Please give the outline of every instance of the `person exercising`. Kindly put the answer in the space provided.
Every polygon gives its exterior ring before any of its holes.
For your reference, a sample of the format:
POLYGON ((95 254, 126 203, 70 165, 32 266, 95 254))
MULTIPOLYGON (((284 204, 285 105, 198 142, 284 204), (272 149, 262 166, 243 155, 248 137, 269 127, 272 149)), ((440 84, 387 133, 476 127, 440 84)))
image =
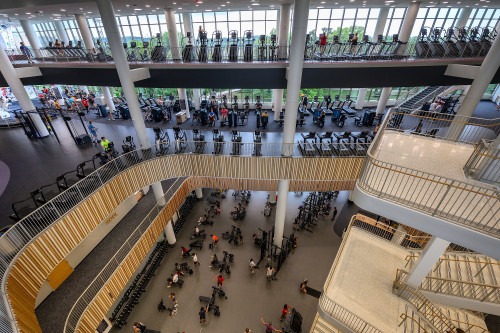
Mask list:
POLYGON ((209 113, 208 116, 209 122, 210 124, 215 123, 215 114, 213 108, 211 108, 209 113))
POLYGON ((93 142, 97 142, 98 139, 97 134, 98 129, 92 124, 92 121, 89 121, 88 128, 91 134, 93 142))
POLYGON ((272 326, 272 322, 266 323, 261 316, 261 321, 264 326, 266 326, 266 333, 278 332, 282 332, 282 330, 278 330, 272 326))
POLYGON ((109 148, 109 143, 111 142, 104 137, 101 137, 101 145, 104 151, 104 153, 105 151, 110 159, 111 157, 111 152, 109 148))
POLYGON ((262 127, 265 129, 268 123, 268 113, 265 109, 262 113, 261 118, 262 116, 261 120, 262 118, 261 123, 262 121, 262 127))
POLYGON ((326 34, 320 34, 319 41, 320 39, 320 53, 322 56, 326 47, 327 41, 327 39, 326 34))
POLYGON ((351 50, 352 54, 356 54, 357 50, 358 40, 358 33, 355 33, 354 35, 349 41, 351 45, 351 50))

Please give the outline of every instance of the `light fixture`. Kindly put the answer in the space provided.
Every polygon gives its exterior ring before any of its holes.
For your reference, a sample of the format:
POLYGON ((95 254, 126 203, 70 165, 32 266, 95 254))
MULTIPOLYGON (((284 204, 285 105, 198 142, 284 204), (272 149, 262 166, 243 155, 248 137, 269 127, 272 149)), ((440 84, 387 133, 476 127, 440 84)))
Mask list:
POLYGON ((26 12, 27 15, 31 15, 31 13, 30 12, 26 12))
POLYGON ((257 6, 261 4, 258 3, 252 3, 252 6, 257 6))
POLYGON ((182 7, 179 7, 178 10, 182 10, 182 7))
POLYGON ((338 5, 338 2, 335 2, 335 5, 338 5))
POLYGON ((196 8, 197 7, 200 5, 196 4, 196 8))
POLYGON ((204 10, 207 12, 211 12, 213 10, 208 9, 204 10))
POLYGON ((14 14, 17 16, 20 14, 16 13, 14 14))
POLYGON ((145 5, 146 8, 150 8, 150 5, 148 4, 145 5))
POLYGON ((443 3, 443 4, 447 4, 449 2, 446 1, 444 2, 443 3))
POLYGON ((388 3, 392 3, 395 1, 393 0, 387 0, 384 2, 388 3))
POLYGON ((174 2, 173 1, 173 5, 176 5, 178 3, 174 2))
POLYGON ((270 5, 270 8, 274 8, 274 5, 270 5))
POLYGON ((321 1, 321 4, 325 4, 325 1, 321 1))
POLYGON ((139 8, 135 8, 132 10, 136 11, 140 11, 143 9, 139 8))
POLYGON ((79 8, 80 11, 83 11, 83 8, 79 8))
POLYGON ((349 2, 354 2, 356 0, 349 0, 349 2))
POLYGON ((130 7, 130 4, 126 4, 126 7, 130 7))
POLYGON ((225 7, 226 5, 225 4, 221 4, 221 7, 225 7))
POLYGON ((228 4, 231 2, 229 1, 225 2, 228 4))
POLYGON ((116 10, 119 12, 122 10, 118 9, 116 10))
POLYGON ((325 7, 323 6, 317 6, 316 8, 320 9, 325 7))
POLYGON ((60 14, 55 14, 57 13, 51 15, 58 17, 62 15, 60 14))
POLYGON ((67 10, 63 9, 60 9, 60 11, 65 12, 67 10))
POLYGON ((203 3, 203 1, 199 1, 196 3, 201 4, 203 3))
POLYGON ((86 13, 91 14, 93 13, 90 11, 86 13))

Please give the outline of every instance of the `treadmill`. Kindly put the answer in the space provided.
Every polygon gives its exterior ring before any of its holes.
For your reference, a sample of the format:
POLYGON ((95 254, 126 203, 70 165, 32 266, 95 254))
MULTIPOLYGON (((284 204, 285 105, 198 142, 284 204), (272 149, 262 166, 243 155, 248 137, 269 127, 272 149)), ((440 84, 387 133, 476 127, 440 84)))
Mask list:
POLYGON ((431 53, 431 51, 429 45, 427 41, 428 37, 427 38, 428 31, 426 27, 423 27, 420 31, 415 47, 415 54, 417 58, 428 58, 431 53))
POLYGON ((455 36, 454 29, 452 28, 448 28, 446 34, 444 42, 443 40, 444 56, 447 57, 456 57, 459 55, 459 51, 456 45, 456 41, 457 39, 455 36))
POLYGON ((428 43, 431 53, 432 57, 436 58, 440 58, 444 57, 445 53, 445 49, 442 43, 441 42, 441 36, 442 30, 439 28, 433 28, 430 37, 430 42, 428 43))

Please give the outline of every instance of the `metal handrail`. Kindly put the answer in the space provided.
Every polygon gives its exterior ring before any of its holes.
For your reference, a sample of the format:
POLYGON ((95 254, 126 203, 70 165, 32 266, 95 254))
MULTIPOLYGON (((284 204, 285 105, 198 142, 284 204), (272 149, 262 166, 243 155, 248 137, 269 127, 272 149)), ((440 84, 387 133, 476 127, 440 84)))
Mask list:
MULTIPOLYGON (((476 324, 474 324, 466 322, 461 321, 456 319, 448 318, 448 320, 459 323, 460 324, 464 324, 471 327, 476 327, 480 329, 484 332, 491 332, 488 329, 483 327, 476 324)), ((425 315, 435 316, 434 315, 434 314, 429 313, 425 313, 425 315)), ((470 330, 471 329, 467 330, 470 331, 470 330)))
POLYGON ((399 297, 403 297, 401 289, 407 293, 404 298, 411 304, 415 307, 416 311, 424 316, 436 329, 436 331, 445 332, 449 331, 453 332, 457 330, 454 325, 448 322, 448 318, 431 302, 417 289, 403 281, 404 277, 407 273, 401 269, 397 269, 396 274, 396 278, 394 282, 394 288, 399 297), (425 308, 429 308, 434 315, 432 319, 425 315, 425 312, 420 311, 423 307, 425 308))
POLYGON ((500 196, 498 191, 492 187, 482 186, 476 182, 460 181, 453 179, 383 161, 375 157, 385 131, 403 131, 408 130, 413 126, 418 125, 419 121, 426 122, 424 126, 450 127, 456 124, 463 126, 473 126, 468 130, 469 138, 453 138, 439 137, 438 139, 467 144, 482 139, 486 133, 500 133, 500 118, 494 119, 486 119, 439 114, 417 110, 391 108, 375 138, 368 152, 361 175, 357 183, 360 188, 374 196, 398 203, 457 224, 463 225, 476 230, 490 233, 495 237, 500 237, 500 233, 491 231, 498 230, 500 206, 498 200, 500 196), (409 190, 408 186, 414 189, 420 186, 427 190, 423 193, 409 190), (475 206, 465 205, 471 202, 475 202, 475 206), (403 122, 403 116, 411 121, 403 122), (401 181, 406 178, 406 182, 401 181))
POLYGON ((356 332, 365 333, 382 333, 382 331, 370 324, 366 321, 350 311, 335 302, 331 299, 323 292, 319 299, 319 303, 322 310, 332 317, 341 322, 348 327, 356 332))
POLYGON ((400 325, 408 318, 415 322, 423 331, 424 333, 428 333, 428 332, 416 319, 411 316, 409 316, 405 313, 402 313, 400 316, 400 317, 403 321, 398 325, 400 325))
POLYGON ((0 238, 0 275, 2 279, 2 284, 0 290, 0 313, 8 314, 8 319, 0 315, 0 325, 11 326, 14 332, 16 325, 7 295, 6 288, 7 278, 13 263, 24 249, 49 227, 61 219, 77 205, 85 200, 120 173, 142 162, 164 156, 179 154, 190 154, 218 156, 255 157, 261 158, 274 157, 281 157, 281 150, 286 149, 291 152, 291 158, 325 158, 348 157, 361 157, 360 152, 366 153, 369 144, 361 143, 352 143, 348 144, 338 143, 285 144, 279 143, 265 143, 261 144, 249 143, 243 143, 238 150, 239 154, 234 155, 232 142, 186 141, 179 140, 141 148, 122 155, 105 164, 19 221, 4 234, 0 238), (303 155, 303 147, 309 147, 319 153, 314 155, 303 155), (328 148, 335 150, 336 154, 323 155, 318 152, 328 148), (260 154, 255 154, 256 150, 260 154))

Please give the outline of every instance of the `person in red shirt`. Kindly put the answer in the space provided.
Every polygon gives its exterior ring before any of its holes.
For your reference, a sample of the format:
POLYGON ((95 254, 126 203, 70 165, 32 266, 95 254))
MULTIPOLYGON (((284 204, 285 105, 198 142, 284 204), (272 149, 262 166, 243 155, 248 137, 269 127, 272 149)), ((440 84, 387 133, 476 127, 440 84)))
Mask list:
POLYGON ((289 306, 286 304, 284 304, 282 311, 282 312, 281 316, 280 321, 283 321, 286 317, 286 315, 290 312, 288 311, 294 308, 290 306, 289 306))
POLYGON ((224 278, 223 278, 222 274, 217 275, 214 279, 214 281, 217 280, 217 284, 218 288, 220 286, 222 287, 224 282, 224 278))
POLYGON ((88 100, 84 98, 83 100, 82 98, 82 105, 86 108, 87 112, 88 115, 89 111, 89 105, 88 100))
POLYGON ((326 34, 321 34, 320 37, 320 53, 323 54, 327 43, 327 39, 326 34))

